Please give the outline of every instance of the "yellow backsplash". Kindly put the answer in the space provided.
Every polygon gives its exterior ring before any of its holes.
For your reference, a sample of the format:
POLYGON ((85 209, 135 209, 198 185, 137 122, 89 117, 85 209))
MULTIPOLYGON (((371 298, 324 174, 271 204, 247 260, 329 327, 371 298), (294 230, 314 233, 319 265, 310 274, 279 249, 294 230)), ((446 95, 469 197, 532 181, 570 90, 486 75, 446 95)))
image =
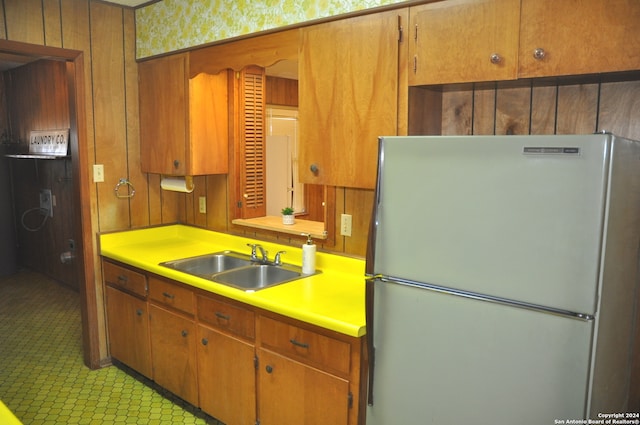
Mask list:
POLYGON ((148 57, 243 35, 327 17, 401 2, 401 0, 225 0, 164 0, 136 10, 136 58, 148 57))

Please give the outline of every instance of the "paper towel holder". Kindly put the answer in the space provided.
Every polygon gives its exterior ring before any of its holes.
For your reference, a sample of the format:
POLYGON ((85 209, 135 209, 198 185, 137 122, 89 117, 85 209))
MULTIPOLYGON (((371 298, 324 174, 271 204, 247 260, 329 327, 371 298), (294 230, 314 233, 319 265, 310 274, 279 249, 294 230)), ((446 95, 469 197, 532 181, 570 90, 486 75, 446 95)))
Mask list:
POLYGON ((161 188, 164 190, 168 190, 181 192, 190 193, 194 190, 195 186, 193 180, 193 176, 167 176, 163 175, 161 182, 161 188), (175 183, 177 186, 173 187, 175 183))

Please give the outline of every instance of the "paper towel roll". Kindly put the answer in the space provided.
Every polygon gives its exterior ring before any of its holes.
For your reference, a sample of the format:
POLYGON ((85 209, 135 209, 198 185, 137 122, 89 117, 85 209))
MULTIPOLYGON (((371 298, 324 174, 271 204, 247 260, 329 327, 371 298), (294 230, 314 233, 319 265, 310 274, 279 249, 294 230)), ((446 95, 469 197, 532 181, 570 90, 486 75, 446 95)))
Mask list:
POLYGON ((191 193, 194 189, 193 178, 190 176, 183 177, 163 177, 161 181, 161 189, 166 190, 187 193, 191 193))

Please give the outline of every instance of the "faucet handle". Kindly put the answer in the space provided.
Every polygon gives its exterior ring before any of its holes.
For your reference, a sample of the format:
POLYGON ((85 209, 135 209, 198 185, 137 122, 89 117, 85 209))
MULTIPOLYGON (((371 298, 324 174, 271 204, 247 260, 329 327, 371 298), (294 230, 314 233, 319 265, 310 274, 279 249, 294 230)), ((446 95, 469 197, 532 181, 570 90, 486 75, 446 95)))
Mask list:
POLYGON ((281 254, 286 254, 286 251, 281 251, 277 252, 274 258, 274 265, 280 265, 282 264, 281 259, 281 254))

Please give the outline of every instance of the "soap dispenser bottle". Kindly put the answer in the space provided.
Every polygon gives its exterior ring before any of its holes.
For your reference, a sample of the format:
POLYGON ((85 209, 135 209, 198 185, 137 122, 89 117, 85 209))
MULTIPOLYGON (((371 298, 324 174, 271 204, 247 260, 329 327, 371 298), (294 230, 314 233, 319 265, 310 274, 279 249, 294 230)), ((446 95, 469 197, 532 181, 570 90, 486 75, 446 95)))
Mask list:
POLYGON ((316 247, 311 238, 311 234, 307 234, 307 239, 306 243, 302 247, 302 273, 309 275, 315 273, 316 247))

